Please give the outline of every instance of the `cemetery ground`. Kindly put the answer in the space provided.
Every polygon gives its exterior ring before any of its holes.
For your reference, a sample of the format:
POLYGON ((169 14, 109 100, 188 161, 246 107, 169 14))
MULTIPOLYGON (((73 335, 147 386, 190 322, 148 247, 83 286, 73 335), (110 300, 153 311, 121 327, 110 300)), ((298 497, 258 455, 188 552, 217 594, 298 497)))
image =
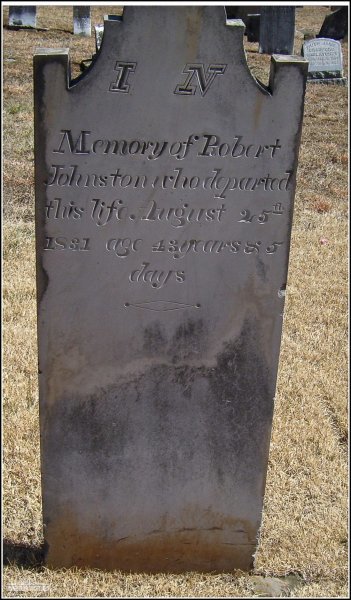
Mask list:
MULTIPOLYGON (((291 597, 347 597, 347 590, 347 302, 348 175, 347 116, 348 89, 344 86, 308 84, 299 163, 283 333, 262 527, 254 574, 235 572, 220 574, 186 573, 179 575, 155 575, 73 569, 52 571, 44 567, 42 561, 42 539, 37 371, 34 215, 32 55, 35 47, 70 47, 72 76, 79 75, 81 60, 90 58, 95 51, 95 39, 72 36, 72 7, 39 5, 36 24, 47 31, 4 30, 4 144, 3 267, 4 372, 3 429, 4 457, 3 497, 4 519, 4 596, 10 597, 253 597, 261 595, 254 575, 280 578, 293 574, 294 587, 284 592, 291 597)), ((304 31, 318 32, 328 9, 321 6, 309 6, 296 10, 295 54, 300 54, 304 31)), ((248 62, 255 76, 268 83, 270 56, 258 55, 258 44, 248 43, 245 39, 248 62)), ((118 14, 118 7, 92 6, 92 24, 101 23, 105 14, 118 14)), ((342 42, 345 75, 348 76, 348 43, 342 42)), ((7 24, 8 7, 4 7, 4 20, 7 24)))

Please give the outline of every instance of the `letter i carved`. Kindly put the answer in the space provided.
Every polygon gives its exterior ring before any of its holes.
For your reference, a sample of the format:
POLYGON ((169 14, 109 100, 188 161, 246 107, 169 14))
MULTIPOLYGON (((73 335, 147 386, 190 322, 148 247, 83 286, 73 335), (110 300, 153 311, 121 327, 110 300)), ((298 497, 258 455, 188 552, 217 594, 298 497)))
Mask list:
POLYGON ((130 73, 134 73, 136 69, 137 63, 135 62, 128 62, 116 61, 115 69, 118 73, 116 81, 110 83, 109 91, 113 92, 117 92, 128 93, 130 89, 130 85, 128 82, 128 77, 130 73))

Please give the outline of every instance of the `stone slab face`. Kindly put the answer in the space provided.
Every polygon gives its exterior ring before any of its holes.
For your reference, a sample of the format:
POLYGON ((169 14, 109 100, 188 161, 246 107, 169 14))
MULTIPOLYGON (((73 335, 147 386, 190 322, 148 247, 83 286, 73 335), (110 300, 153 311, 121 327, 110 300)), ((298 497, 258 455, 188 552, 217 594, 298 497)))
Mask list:
POLYGON ((9 6, 9 27, 36 27, 36 6, 9 6))
POLYGON ((91 23, 90 6, 73 6, 73 33, 77 35, 86 36, 91 36, 91 23))
POLYGON ((304 42, 303 47, 303 56, 309 61, 308 70, 308 77, 342 77, 343 71, 343 62, 342 51, 340 42, 332 39, 318 38, 304 42))
POLYGON ((295 24, 295 7, 289 6, 282 6, 278 7, 266 6, 261 9, 259 41, 259 53, 274 54, 274 53, 283 54, 293 54, 294 46, 295 24))
POLYGON ((214 571, 251 568, 261 521, 281 333, 298 153, 301 129, 307 62, 301 57, 273 56, 269 89, 257 83, 248 69, 243 48, 243 22, 226 21, 222 7, 127 7, 122 21, 105 21, 103 44, 92 67, 77 80, 69 82, 68 50, 42 49, 35 54, 35 138, 39 369, 44 533, 49 567, 68 567, 72 565, 151 572, 214 571))

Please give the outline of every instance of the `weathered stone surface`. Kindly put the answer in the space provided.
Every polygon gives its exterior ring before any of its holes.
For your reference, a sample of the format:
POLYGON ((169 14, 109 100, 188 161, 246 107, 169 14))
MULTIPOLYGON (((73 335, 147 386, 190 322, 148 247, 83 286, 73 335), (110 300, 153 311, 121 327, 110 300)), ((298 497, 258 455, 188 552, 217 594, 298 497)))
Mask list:
POLYGON ((309 62, 308 71, 308 78, 317 80, 328 79, 343 78, 343 61, 341 45, 338 41, 330 39, 316 38, 316 39, 305 41, 302 49, 302 53, 309 62))
POLYGON ((73 6, 73 33, 77 35, 81 35, 82 36, 87 37, 91 36, 91 23, 90 6, 73 6))
POLYGON ((259 53, 273 54, 275 53, 282 54, 293 54, 294 48, 295 22, 295 7, 291 6, 264 6, 261 10, 260 24, 259 53))
POLYGON ((342 40, 348 33, 348 6, 344 6, 326 16, 324 20, 320 31, 317 37, 320 38, 331 38, 335 40, 342 40))
POLYGON ((223 7, 127 7, 122 21, 105 21, 103 45, 93 65, 77 81, 69 82, 68 50, 40 50, 35 55, 35 142, 39 365, 44 529, 48 566, 90 565, 98 568, 177 572, 185 570, 220 571, 251 568, 261 520, 281 332, 307 62, 301 57, 273 56, 269 89, 257 83, 249 71, 243 48, 243 22, 226 22, 223 7))
POLYGON ((36 28, 36 6, 9 6, 9 27, 36 28))

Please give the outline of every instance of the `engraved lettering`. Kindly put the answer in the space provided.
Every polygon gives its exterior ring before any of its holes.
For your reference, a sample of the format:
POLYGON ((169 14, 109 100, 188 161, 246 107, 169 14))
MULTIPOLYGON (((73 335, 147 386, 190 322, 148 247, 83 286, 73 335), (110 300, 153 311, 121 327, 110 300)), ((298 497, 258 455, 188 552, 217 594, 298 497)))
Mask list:
POLYGON ((261 241, 256 241, 258 242, 246 242, 246 246, 244 249, 244 253, 249 254, 255 252, 259 253, 259 246, 261 245, 261 241))
POLYGON ((264 152, 268 152, 270 158, 274 158, 276 151, 282 148, 279 143, 279 139, 273 144, 263 146, 258 144, 255 148, 253 144, 244 145, 242 142, 243 136, 234 136, 234 143, 220 143, 219 136, 212 134, 206 134, 202 137, 205 138, 205 142, 197 156, 218 157, 223 157, 230 156, 234 158, 246 157, 247 158, 259 158, 264 152))
POLYGON ((71 153, 80 154, 89 154, 90 152, 86 145, 87 142, 86 137, 91 135, 91 131, 82 130, 78 138, 74 141, 71 130, 61 130, 62 135, 60 144, 58 149, 52 151, 55 153, 60 153, 62 154, 66 151, 62 149, 66 143, 71 153))
POLYGON ((284 243, 282 242, 273 242, 272 245, 271 245, 266 248, 266 252, 267 254, 271 254, 275 253, 278 247, 284 243))
POLYGON ((65 237, 45 237, 46 245, 43 250, 61 250, 82 251, 86 251, 90 250, 89 244, 90 240, 89 238, 75 238, 69 239, 65 237))
POLYGON ((117 92, 128 93, 130 89, 130 85, 128 82, 128 78, 130 74, 135 72, 137 64, 136 62, 129 62, 117 61, 114 70, 116 70, 118 74, 115 82, 111 82, 109 87, 109 91, 113 92, 117 92))
POLYGON ((251 215, 250 209, 244 209, 239 213, 243 217, 237 221, 239 222, 252 223, 253 219, 257 219, 259 224, 265 224, 268 220, 268 215, 283 215, 283 208, 281 203, 276 203, 271 210, 263 209, 259 215, 251 215))
POLYGON ((119 199, 115 199, 112 203, 108 205, 104 201, 95 198, 90 201, 93 205, 91 213, 91 217, 97 226, 105 226, 115 215, 115 219, 118 221, 122 220, 125 216, 124 211, 127 210, 123 203, 123 201, 119 199))
POLYGON ((63 201, 62 198, 56 198, 48 202, 45 207, 45 213, 47 219, 81 219, 84 212, 84 207, 77 207, 74 201, 70 201, 69 205, 63 205, 63 201))
MULTIPOLYGON (((246 254, 250 254, 259 253, 261 249, 262 241, 249 241, 243 242, 240 240, 211 240, 195 239, 179 241, 174 239, 168 241, 162 240, 155 242, 152 246, 152 252, 162 252, 169 253, 173 259, 183 259, 188 253, 220 254, 224 253, 237 254, 241 250, 246 254)), ((272 244, 266 247, 266 253, 271 254, 275 253, 277 249, 284 242, 272 242, 272 244)), ((117 240, 111 240, 112 243, 117 240)))
POLYGON ((151 264, 147 262, 143 262, 140 268, 134 270, 130 273, 129 278, 130 283, 149 283, 152 287, 156 289, 160 289, 166 285, 168 281, 172 280, 182 284, 185 280, 185 271, 176 271, 170 270, 166 271, 150 268, 152 269, 147 269, 151 264))
POLYGON ((190 148, 195 142, 199 140, 199 136, 190 134, 187 141, 183 142, 177 141, 172 144, 169 149, 169 153, 171 156, 175 156, 178 160, 182 160, 188 155, 190 148))
POLYGON ((201 96, 206 94, 217 75, 221 75, 225 72, 227 65, 225 64, 211 64, 207 67, 207 71, 205 73, 205 65, 201 63, 187 63, 182 72, 187 77, 184 83, 176 86, 174 93, 182 95, 194 95, 199 87, 201 96), (198 84, 190 85, 196 78, 198 84))
POLYGON ((120 238, 116 239, 110 239, 106 244, 106 249, 109 251, 114 251, 117 256, 121 258, 125 258, 132 252, 137 252, 140 248, 142 241, 140 238, 133 240, 129 238, 120 238))
POLYGON ((242 217, 243 218, 238 221, 240 222, 244 222, 251 223, 253 219, 256 215, 252 215, 252 217, 249 209, 243 209, 240 213, 240 214, 242 217))
POLYGON ((141 218, 142 221, 164 221, 169 222, 172 227, 177 228, 184 227, 187 223, 196 222, 201 222, 205 221, 210 222, 214 221, 221 222, 224 213, 226 210, 224 203, 218 207, 206 209, 204 208, 189 208, 188 203, 183 203, 183 205, 179 207, 170 207, 172 208, 159 207, 156 201, 152 200, 148 206, 145 214, 141 218))

